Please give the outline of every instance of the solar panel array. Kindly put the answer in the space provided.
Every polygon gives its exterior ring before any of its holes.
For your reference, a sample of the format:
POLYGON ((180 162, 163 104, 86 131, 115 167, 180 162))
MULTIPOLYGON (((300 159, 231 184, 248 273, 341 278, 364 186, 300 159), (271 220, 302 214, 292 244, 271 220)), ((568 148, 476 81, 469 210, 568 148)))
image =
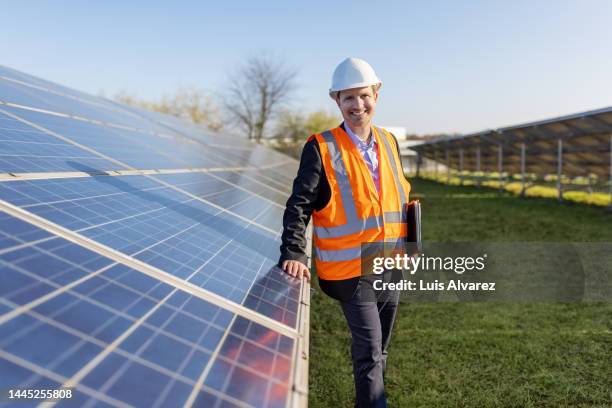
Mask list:
POLYGON ((78 92, 5 67, 0 67, 0 390, 72 388, 72 398, 47 401, 47 405, 67 406, 220 407, 287 407, 306 403, 309 285, 283 273, 276 267, 284 207, 298 163, 283 155, 234 137, 214 135, 180 120, 78 92))
POLYGON ((601 109, 533 122, 454 137, 437 139, 411 147, 423 157, 445 164, 452 169, 493 172, 502 171, 516 173, 523 171, 540 175, 555 174, 560 170, 565 176, 585 176, 591 173, 599 176, 605 180, 612 178, 612 107, 601 109))

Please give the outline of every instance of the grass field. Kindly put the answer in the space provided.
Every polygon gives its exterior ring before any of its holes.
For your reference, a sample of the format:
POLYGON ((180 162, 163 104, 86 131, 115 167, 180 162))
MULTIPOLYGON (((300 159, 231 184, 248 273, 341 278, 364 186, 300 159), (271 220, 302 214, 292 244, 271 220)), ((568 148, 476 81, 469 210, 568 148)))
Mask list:
MULTIPOLYGON (((390 407, 612 407, 612 303, 555 303, 521 304, 447 302, 401 304, 392 339, 387 367, 386 385, 390 407)), ((412 188, 411 198, 420 197, 423 207, 423 239, 430 242, 475 241, 506 242, 521 241, 595 241, 612 242, 612 214, 602 209, 576 204, 559 204, 547 199, 518 199, 510 193, 500 195, 488 189, 448 186, 425 180, 411 180, 412 188)), ((350 355, 350 335, 339 305, 320 291, 315 281, 311 308, 309 396, 310 407, 350 407, 353 403, 353 384, 350 355)))
MULTIPOLYGON (((421 173, 421 178, 445 184, 468 186, 476 186, 479 178, 481 186, 486 189, 504 190, 517 196, 521 195, 522 185, 520 175, 515 173, 500 183, 498 173, 468 172, 459 173, 453 170, 448 178, 445 172, 438 173, 425 171, 421 173)), ((576 177, 572 179, 563 176, 563 201, 607 207, 611 204, 609 181, 597 180, 590 183, 586 177, 576 177), (589 183, 591 188, 589 193, 589 183)), ((527 174, 524 194, 528 197, 548 198, 558 200, 558 192, 556 184, 557 175, 547 175, 539 178, 536 174, 527 174)))

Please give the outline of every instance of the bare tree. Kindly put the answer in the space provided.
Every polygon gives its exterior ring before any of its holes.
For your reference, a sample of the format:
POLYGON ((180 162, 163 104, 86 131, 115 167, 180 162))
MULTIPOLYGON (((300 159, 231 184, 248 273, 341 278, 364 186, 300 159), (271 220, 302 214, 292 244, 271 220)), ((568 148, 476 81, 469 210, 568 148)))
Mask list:
POLYGON ((268 55, 251 58, 233 74, 230 77, 230 84, 227 90, 224 105, 230 118, 245 134, 249 140, 260 142, 271 119, 280 111, 295 89, 296 72, 292 69, 286 67, 280 59, 274 59, 268 55))

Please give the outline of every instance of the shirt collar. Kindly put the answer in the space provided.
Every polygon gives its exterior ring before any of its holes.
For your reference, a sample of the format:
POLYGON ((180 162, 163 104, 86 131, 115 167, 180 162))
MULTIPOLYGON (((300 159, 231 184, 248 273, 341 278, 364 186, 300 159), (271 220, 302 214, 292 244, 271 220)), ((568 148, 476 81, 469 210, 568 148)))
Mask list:
POLYGON ((368 143, 364 141, 363 141, 356 135, 353 132, 350 128, 346 123, 343 123, 343 126, 346 132, 355 144, 355 145, 364 147, 369 148, 369 147, 373 147, 374 144, 376 144, 376 139, 373 134, 372 129, 370 132, 370 142, 368 143))

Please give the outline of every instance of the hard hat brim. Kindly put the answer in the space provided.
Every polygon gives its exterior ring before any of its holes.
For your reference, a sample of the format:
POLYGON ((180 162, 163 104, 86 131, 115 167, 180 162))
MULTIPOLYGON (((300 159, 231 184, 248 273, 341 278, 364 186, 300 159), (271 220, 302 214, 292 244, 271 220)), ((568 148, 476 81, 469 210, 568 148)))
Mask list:
POLYGON ((378 85, 377 90, 378 91, 382 86, 382 82, 380 81, 375 83, 369 82, 364 82, 353 84, 349 86, 338 89, 330 88, 329 91, 330 96, 333 96, 333 93, 350 89, 360 88, 367 87, 375 85, 378 85))

